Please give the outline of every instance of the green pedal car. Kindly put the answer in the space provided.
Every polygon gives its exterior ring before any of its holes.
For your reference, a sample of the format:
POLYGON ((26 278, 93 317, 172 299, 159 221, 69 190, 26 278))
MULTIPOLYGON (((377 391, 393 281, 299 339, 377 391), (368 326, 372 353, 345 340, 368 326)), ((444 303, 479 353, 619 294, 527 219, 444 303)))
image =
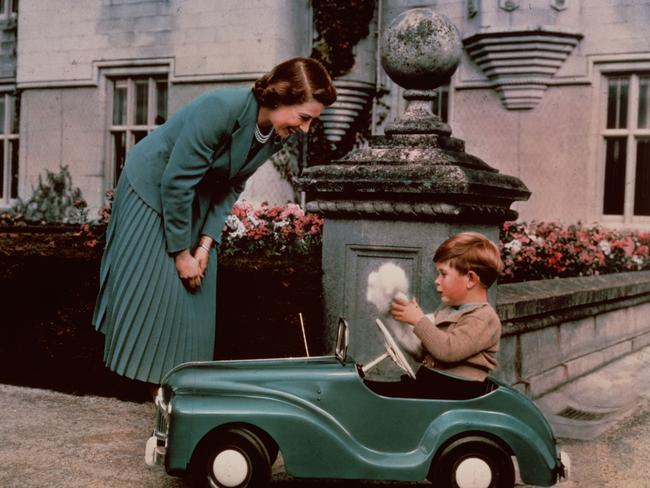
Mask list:
MULTIPOLYGON (((178 366, 167 374, 156 398, 157 415, 154 433, 147 443, 145 458, 148 465, 163 465, 170 475, 188 475, 196 487, 264 487, 271 478, 271 467, 281 452, 287 474, 296 478, 324 478, 415 481, 430 479, 436 487, 485 488, 514 486, 516 464, 523 483, 548 487, 566 475, 567 457, 558 450, 551 428, 541 412, 526 396, 491 377, 488 390, 483 396, 466 400, 439 400, 380 396, 364 382, 365 369, 347 355, 347 323, 340 319, 334 356, 298 358, 224 361, 189 363, 178 366)), ((412 371, 389 332, 377 322, 384 335, 387 352, 374 362, 390 357, 411 376, 412 371)))

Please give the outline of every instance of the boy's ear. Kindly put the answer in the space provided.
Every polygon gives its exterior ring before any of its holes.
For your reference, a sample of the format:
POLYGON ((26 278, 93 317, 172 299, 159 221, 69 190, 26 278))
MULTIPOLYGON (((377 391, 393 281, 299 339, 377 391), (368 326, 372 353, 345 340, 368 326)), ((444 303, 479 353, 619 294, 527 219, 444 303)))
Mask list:
POLYGON ((476 286, 481 284, 481 281, 479 275, 475 272, 471 270, 470 269, 467 273, 468 279, 467 288, 470 289, 476 286))

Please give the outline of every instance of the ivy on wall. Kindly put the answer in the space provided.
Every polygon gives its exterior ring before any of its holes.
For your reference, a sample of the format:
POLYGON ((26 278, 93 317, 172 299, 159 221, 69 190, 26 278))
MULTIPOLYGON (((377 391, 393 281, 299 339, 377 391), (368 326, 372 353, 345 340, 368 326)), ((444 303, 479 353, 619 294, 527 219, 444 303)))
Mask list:
MULTIPOLYGON (((316 32, 311 57, 320 61, 335 79, 349 73, 355 63, 354 48, 361 40, 369 35, 369 26, 374 16, 377 0, 312 0, 314 28, 316 32)), ((325 164, 346 154, 354 145, 368 135, 370 121, 369 114, 363 114, 350 128, 348 137, 336 145, 326 138, 322 124, 318 119, 313 123, 307 139, 306 148, 307 154, 303 155, 304 146, 302 138, 272 158, 274 166, 283 177, 291 183, 300 170, 301 165, 316 165, 325 164)))
POLYGON ((344 75, 350 71, 354 64, 354 54, 353 50, 360 40, 368 36, 369 32, 369 25, 374 15, 376 0, 312 0, 314 27, 318 35, 314 41, 311 57, 323 63, 333 77, 337 78, 344 75))

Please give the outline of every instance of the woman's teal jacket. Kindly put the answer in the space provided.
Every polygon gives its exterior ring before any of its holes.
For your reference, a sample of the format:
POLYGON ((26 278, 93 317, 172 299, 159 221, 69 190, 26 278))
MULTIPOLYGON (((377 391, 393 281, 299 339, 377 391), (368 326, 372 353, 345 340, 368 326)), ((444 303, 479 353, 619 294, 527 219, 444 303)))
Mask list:
POLYGON ((265 145, 247 162, 257 120, 258 104, 250 88, 228 88, 208 92, 179 109, 169 120, 135 145, 128 153, 125 168, 126 176, 137 194, 162 217, 167 248, 167 252, 171 253, 195 247, 201 234, 208 235, 218 242, 226 219, 243 188, 248 177, 275 152, 282 147, 277 137, 265 145))

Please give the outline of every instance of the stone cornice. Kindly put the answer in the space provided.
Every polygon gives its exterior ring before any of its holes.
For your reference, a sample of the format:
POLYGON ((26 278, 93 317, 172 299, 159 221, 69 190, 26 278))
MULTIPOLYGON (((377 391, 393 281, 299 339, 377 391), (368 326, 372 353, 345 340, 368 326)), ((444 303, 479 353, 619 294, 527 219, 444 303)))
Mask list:
POLYGON ((582 38, 582 34, 555 27, 542 26, 523 28, 484 29, 462 40, 467 52, 478 65, 500 94, 504 106, 509 109, 532 109, 538 104, 551 80, 582 38))
POLYGON ((417 202, 382 200, 330 200, 320 199, 312 201, 307 204, 307 210, 336 218, 389 219, 428 221, 479 222, 483 224, 498 224, 508 220, 515 220, 518 212, 502 206, 493 206, 482 204, 454 204, 446 202, 417 202))

